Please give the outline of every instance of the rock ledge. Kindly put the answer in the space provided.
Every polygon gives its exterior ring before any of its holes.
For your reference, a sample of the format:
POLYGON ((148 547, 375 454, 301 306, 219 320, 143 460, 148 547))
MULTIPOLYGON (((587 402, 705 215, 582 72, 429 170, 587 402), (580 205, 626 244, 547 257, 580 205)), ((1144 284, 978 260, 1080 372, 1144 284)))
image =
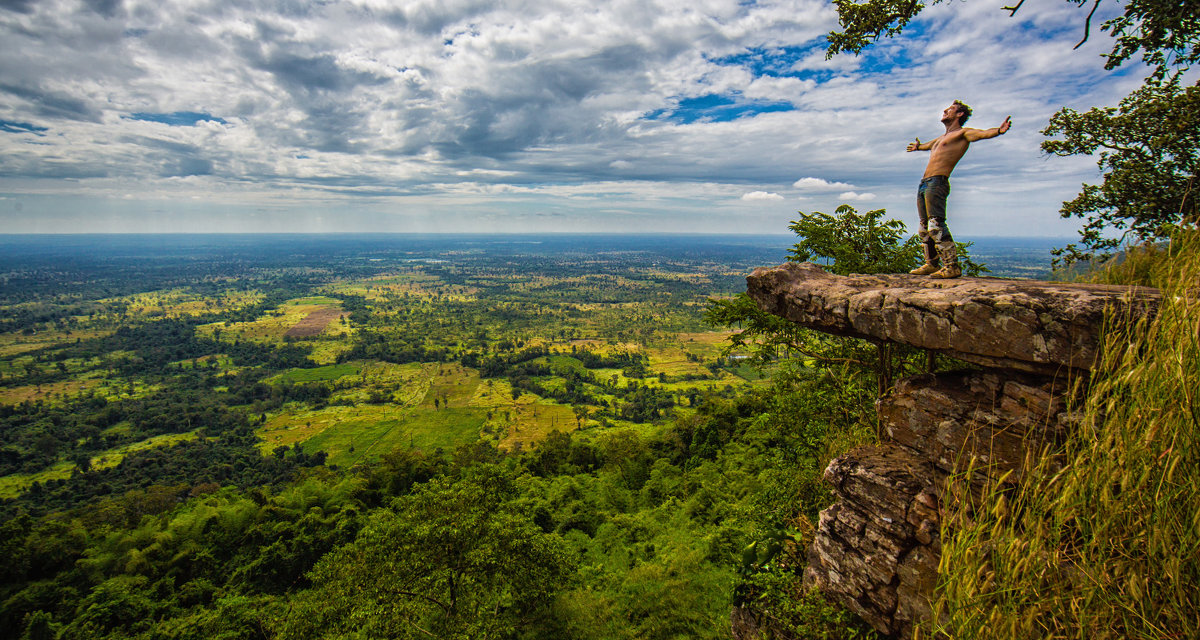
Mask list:
POLYGON ((824 474, 838 500, 822 513, 804 571, 804 580, 859 615, 884 635, 908 638, 914 626, 932 615, 930 603, 941 553, 940 534, 948 477, 970 468, 969 487, 974 493, 992 477, 1020 483, 1026 449, 1062 439, 1074 425, 1066 395, 1081 389, 1097 359, 1107 321, 1153 315, 1157 310, 1161 294, 1152 289, 986 278, 936 280, 910 275, 830 275, 809 262, 757 269, 747 280, 749 294, 762 309, 817 331, 929 349, 984 367, 984 369, 919 375, 900 380, 876 405, 886 437, 880 446, 858 448, 831 462, 824 474))
POLYGON ((893 342, 936 351, 986 367, 1010 369, 1052 375, 1068 369, 1084 370, 1092 368, 1106 309, 1120 308, 1137 315, 1154 314, 1160 300, 1157 290, 1110 286, 967 277, 944 281, 909 275, 832 275, 811 263, 786 263, 777 267, 759 268, 747 279, 749 295, 762 309, 812 329, 838 335, 893 342))

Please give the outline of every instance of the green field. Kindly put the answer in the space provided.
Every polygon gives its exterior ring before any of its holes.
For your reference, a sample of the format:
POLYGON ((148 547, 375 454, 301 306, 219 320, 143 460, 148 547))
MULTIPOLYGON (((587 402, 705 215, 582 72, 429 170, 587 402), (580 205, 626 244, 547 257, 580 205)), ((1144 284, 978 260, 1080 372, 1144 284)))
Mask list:
POLYGON ((348 364, 330 365, 307 369, 293 369, 277 377, 280 382, 300 383, 336 380, 345 376, 358 375, 362 369, 359 365, 348 364))
MULTIPOLYGON (((729 330, 709 328, 701 318, 707 298, 731 294, 717 282, 738 282, 724 264, 665 263, 647 268, 638 255, 593 257, 590 272, 563 261, 569 273, 547 268, 543 257, 493 259, 477 252, 452 250, 434 260, 337 258, 331 262, 286 262, 288 267, 201 277, 185 285, 192 264, 183 259, 172 276, 157 282, 136 271, 71 298, 36 298, 7 307, 13 317, 59 317, 0 330, 0 406, 12 407, 17 425, 0 445, 16 453, 0 478, 3 496, 18 496, 36 481, 67 481, 85 455, 95 473, 107 470, 126 457, 162 451, 202 430, 212 438, 247 423, 259 439, 254 448, 265 460, 283 445, 312 454, 323 451, 329 465, 366 465, 397 449, 450 450, 462 444, 486 442, 506 452, 536 448, 549 433, 581 430, 588 437, 615 427, 653 435, 677 416, 691 415, 702 397, 728 395, 761 379, 748 368, 726 369, 721 363, 729 330), (68 421, 54 412, 73 412, 72 428, 47 428, 68 421)), ((225 476, 246 467, 246 460, 217 468, 225 476)))

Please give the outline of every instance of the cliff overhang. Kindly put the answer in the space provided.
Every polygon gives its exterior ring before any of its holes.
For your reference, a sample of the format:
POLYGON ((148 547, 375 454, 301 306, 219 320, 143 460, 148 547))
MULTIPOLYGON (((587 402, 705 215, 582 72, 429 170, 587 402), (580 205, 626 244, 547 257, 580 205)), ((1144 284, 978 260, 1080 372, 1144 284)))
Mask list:
POLYGON ((831 334, 898 343, 940 352, 982 366, 1054 375, 1069 369, 1086 370, 1093 366, 1106 312, 1118 308, 1128 313, 1146 315, 1157 310, 1158 291, 1117 286, 966 277, 943 281, 903 274, 837 276, 811 263, 787 263, 775 267, 759 268, 747 279, 748 293, 762 309, 806 327, 831 334))
POLYGON ((941 552, 941 525, 948 476, 972 469, 965 478, 974 491, 993 478, 1020 483, 1026 448, 1062 438, 1073 426, 1069 394, 1080 393, 1098 359, 1104 333, 1111 323, 1155 315, 1161 298, 1157 289, 973 277, 943 280, 907 275, 833 275, 808 262, 758 269, 747 279, 748 293, 760 308, 808 328, 836 335, 912 346, 948 355, 980 367, 902 378, 876 405, 885 436, 879 445, 857 448, 830 462, 823 476, 835 493, 835 503, 821 514, 804 573, 805 582, 854 611, 884 635, 908 637, 915 625, 931 616, 930 602, 941 552))

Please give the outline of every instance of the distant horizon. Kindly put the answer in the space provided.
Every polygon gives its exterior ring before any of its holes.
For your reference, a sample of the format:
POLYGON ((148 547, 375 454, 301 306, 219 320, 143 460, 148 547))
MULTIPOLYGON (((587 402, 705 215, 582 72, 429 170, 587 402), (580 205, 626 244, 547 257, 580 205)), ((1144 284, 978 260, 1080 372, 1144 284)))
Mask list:
MULTIPOLYGON (((560 231, 492 233, 402 232, 373 233, 349 232, 233 232, 0 234, 0 270, 80 268, 84 265, 105 268, 128 261, 152 260, 157 266, 179 260, 200 264, 247 263, 277 264, 281 258, 304 256, 335 260, 394 260, 397 264, 425 260, 471 264, 497 256, 541 256, 552 261, 585 264, 603 256, 636 255, 648 260, 714 260, 747 269, 784 262, 799 239, 795 234, 672 232, 566 232, 560 231)), ((1071 238, 1038 236, 978 236, 958 239, 968 242, 970 257, 999 277, 1045 277, 1052 271, 1053 251, 1065 246, 1071 238)))
MULTIPOLYGON (((484 237, 507 236, 627 236, 631 237, 646 236, 762 237, 795 238, 794 233, 744 232, 676 232, 658 231, 636 232, 604 231, 532 231, 454 232, 354 231, 288 232, 265 232, 261 231, 231 232, 216 231, 208 232, 151 232, 122 231, 112 232, 0 232, 0 237, 60 237, 115 236, 176 237, 199 236, 304 236, 308 237, 323 236, 465 236, 484 237)), ((1027 240, 1078 240, 1077 236, 1044 236, 1000 235, 978 234, 959 241, 969 241, 976 238, 1027 240)))

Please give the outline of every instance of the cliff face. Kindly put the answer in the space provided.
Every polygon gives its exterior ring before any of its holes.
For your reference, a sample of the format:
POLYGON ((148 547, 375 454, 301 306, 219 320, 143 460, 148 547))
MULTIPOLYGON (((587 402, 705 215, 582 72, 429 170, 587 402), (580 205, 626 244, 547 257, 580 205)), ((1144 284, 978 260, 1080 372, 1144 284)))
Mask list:
POLYGON ((1079 390, 1095 360, 1107 313, 1146 315, 1156 312, 1160 295, 1154 290, 984 278, 936 280, 906 275, 830 275, 815 265, 790 263, 756 270, 748 279, 748 293, 762 309, 818 331, 927 348, 980 366, 984 369, 916 376, 902 380, 877 405, 887 438, 881 445, 856 449, 831 462, 824 474, 838 501, 821 514, 804 579, 887 635, 907 635, 914 624, 931 616, 929 603, 940 557, 941 514, 947 477, 972 467, 976 489, 987 479, 1008 472, 1006 482, 1019 482, 1027 447, 1062 437, 1072 427, 1066 394, 1079 390))

